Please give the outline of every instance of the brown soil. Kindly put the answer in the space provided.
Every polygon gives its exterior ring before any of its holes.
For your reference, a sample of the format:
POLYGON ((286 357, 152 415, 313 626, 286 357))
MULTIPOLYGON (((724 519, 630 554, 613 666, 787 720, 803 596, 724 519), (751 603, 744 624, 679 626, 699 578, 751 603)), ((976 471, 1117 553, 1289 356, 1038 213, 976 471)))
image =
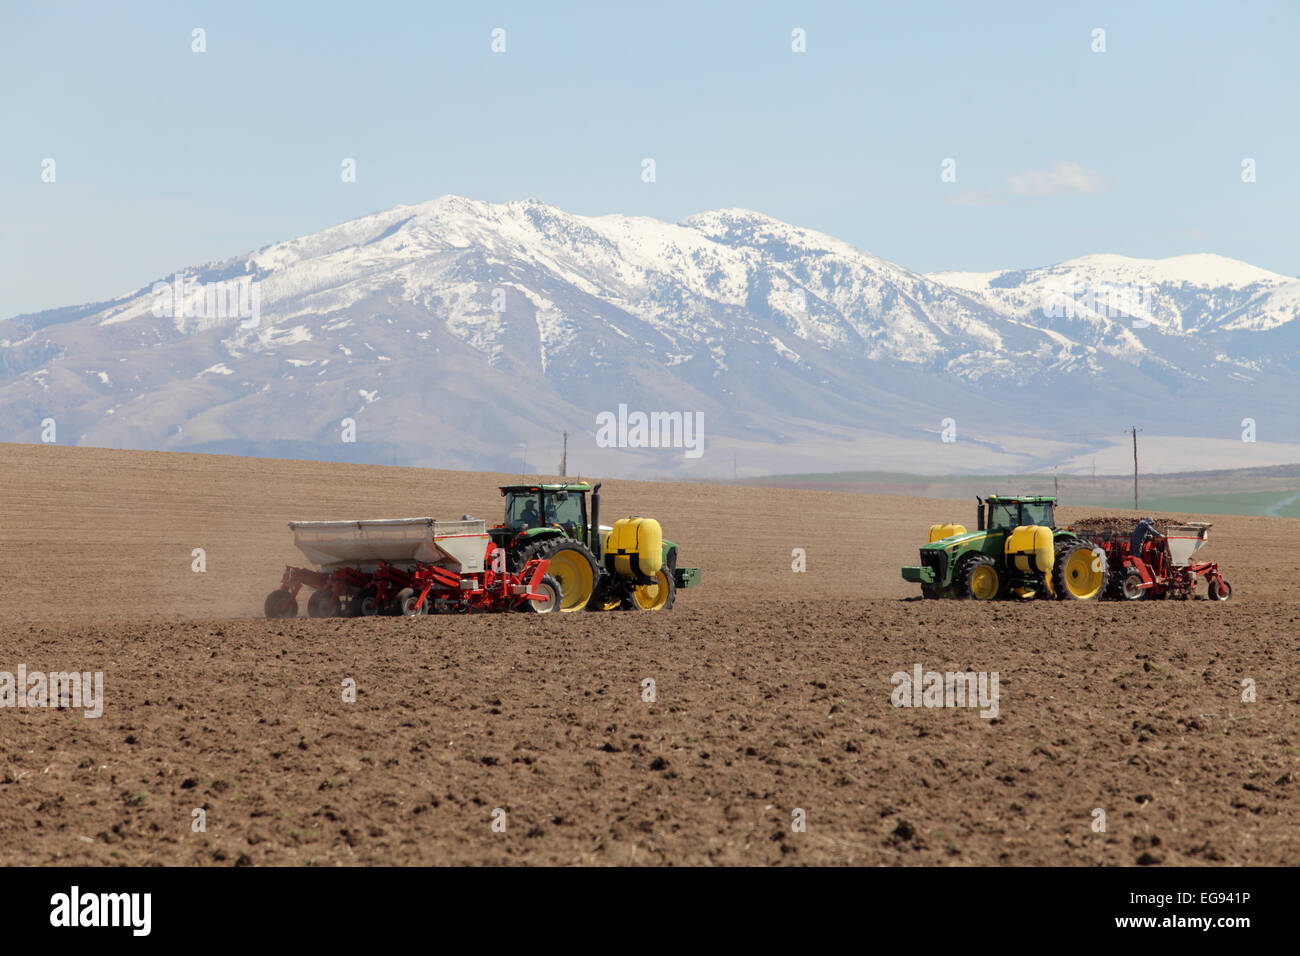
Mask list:
MULTIPOLYGON (((1086 517, 1070 521, 1069 526, 1083 536, 1129 536, 1136 529, 1139 519, 1135 517, 1116 515, 1086 517)), ((1169 526, 1194 521, 1202 521, 1199 517, 1182 515, 1174 516, 1170 515, 1154 520, 1155 529, 1161 534, 1166 534, 1169 526)))
POLYGON ((296 562, 288 519, 500 512, 495 476, 182 455, 0 445, 0 474, 7 492, 0 518, 0 619, 6 623, 2 670, 103 670, 107 702, 98 720, 72 710, 0 708, 0 864, 577 863, 1286 864, 1300 852, 1295 710, 1300 682, 1300 520, 1216 516, 1204 557, 1219 562, 1234 586, 1233 601, 992 604, 918 600, 898 573, 932 522, 973 522, 972 502, 617 481, 605 483, 605 521, 632 512, 657 515, 706 578, 668 613, 265 622, 256 616, 285 563, 296 562), (996 721, 967 708, 917 709, 891 706, 891 674, 923 669, 999 672, 1001 696, 996 721), (807 573, 791 572, 793 548, 807 550, 807 573), (206 549, 207 572, 192 572, 193 548, 206 549), (193 809, 206 810, 207 832, 191 831, 193 809), (1106 833, 1092 832, 1095 808, 1106 811, 1106 833), (357 702, 343 703, 342 683, 356 681, 357 702), (806 833, 791 829, 794 810, 806 813, 806 833), (1257 686, 1256 702, 1241 701, 1245 679, 1257 686), (505 833, 491 828, 495 808, 505 810, 505 833), (642 701, 644 679, 655 681, 656 701, 642 701))

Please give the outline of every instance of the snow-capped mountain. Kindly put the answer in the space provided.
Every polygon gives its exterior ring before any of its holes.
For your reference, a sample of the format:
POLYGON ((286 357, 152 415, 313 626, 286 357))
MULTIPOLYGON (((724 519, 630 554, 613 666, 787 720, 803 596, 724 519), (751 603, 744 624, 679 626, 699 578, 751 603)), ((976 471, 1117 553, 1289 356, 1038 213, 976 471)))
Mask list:
POLYGON ((1136 417, 1150 433, 1231 438, 1244 416, 1267 422, 1274 441, 1299 432, 1300 282, 1215 255, 1149 260, 1097 255, 1024 272, 917 274, 825 235, 743 210, 718 210, 674 224, 628 216, 581 217, 532 200, 495 204, 447 196, 422 205, 402 206, 155 282, 110 302, 47 311, 0 321, 0 439, 38 442, 53 421, 57 442, 516 470, 555 471, 563 431, 569 431, 570 473, 717 475, 838 468, 1024 468, 1063 461, 1113 437, 1136 417), (629 411, 704 413, 706 454, 691 459, 678 448, 605 448, 598 441, 597 414, 629 411))
MULTIPOLYGON (((975 294, 998 310, 1031 319, 1056 300, 1073 299, 1078 311, 1112 318, 1128 304, 1136 306, 1134 318, 1144 319, 1162 330, 1208 337, 1231 331, 1267 331, 1297 318, 1296 297, 1300 281, 1218 255, 1199 254, 1152 261, 1113 255, 1090 255, 1040 269, 991 273, 947 272, 930 274, 934 280, 975 294)), ((1117 316, 1130 326, 1130 316, 1117 316)))

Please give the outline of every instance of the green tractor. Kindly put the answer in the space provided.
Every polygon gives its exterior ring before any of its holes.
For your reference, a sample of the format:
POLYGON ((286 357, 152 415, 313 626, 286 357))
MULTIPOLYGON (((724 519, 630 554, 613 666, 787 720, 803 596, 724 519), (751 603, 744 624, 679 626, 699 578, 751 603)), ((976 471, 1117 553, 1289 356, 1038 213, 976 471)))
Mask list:
POLYGON ((977 498, 977 530, 968 532, 962 524, 931 525, 927 543, 920 548, 920 565, 902 568, 902 579, 920 584, 924 598, 954 597, 982 600, 1053 597, 1058 599, 1097 600, 1105 594, 1107 582, 1107 557, 1100 547, 1055 524, 1055 496, 1000 496, 977 498))
POLYGON ((661 538, 658 523, 650 519, 625 519, 612 528, 599 525, 600 486, 583 481, 500 486, 501 494, 506 498, 504 523, 488 530, 493 542, 507 553, 508 569, 514 571, 536 557, 550 560, 549 573, 557 579, 561 589, 561 610, 667 610, 673 606, 677 589, 697 586, 703 574, 699 568, 677 567, 678 544, 661 538))

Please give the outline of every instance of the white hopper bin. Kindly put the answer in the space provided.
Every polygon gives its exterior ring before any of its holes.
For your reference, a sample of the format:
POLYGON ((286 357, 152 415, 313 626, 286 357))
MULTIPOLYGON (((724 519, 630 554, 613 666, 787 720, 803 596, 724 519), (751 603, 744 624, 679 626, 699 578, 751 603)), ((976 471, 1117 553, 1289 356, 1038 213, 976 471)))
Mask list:
POLYGON ((1171 563, 1175 566, 1186 566, 1190 564, 1193 555, 1207 542, 1209 523, 1189 522, 1188 523, 1168 525, 1165 532, 1171 563))
POLYGON ((295 536, 294 543, 311 562, 325 569, 348 566, 365 569, 383 562, 397 566, 408 566, 418 563, 439 565, 459 573, 481 573, 489 538, 484 520, 441 521, 430 517, 341 521, 301 521, 288 523, 295 536))

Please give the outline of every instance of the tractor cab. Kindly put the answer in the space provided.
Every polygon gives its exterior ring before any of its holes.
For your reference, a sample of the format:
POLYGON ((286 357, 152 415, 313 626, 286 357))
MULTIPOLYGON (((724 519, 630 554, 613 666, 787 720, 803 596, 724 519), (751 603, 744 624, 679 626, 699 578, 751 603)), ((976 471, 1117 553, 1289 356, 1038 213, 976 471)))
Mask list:
POLYGON ((562 529, 568 537, 584 538, 587 521, 586 495, 591 489, 590 484, 584 483, 505 486, 499 490, 506 499, 504 527, 514 532, 545 527, 562 529))
POLYGON ((490 532, 499 545, 505 547, 524 538, 532 539, 540 535, 559 535, 589 544, 590 530, 586 495, 593 490, 588 482, 562 483, 500 486, 500 492, 505 497, 504 522, 490 532))
POLYGON ((979 530, 1012 532, 1016 527, 1029 526, 1041 526, 1055 529, 1054 507, 1056 500, 1053 496, 994 496, 984 499, 978 498, 977 526, 979 530))

